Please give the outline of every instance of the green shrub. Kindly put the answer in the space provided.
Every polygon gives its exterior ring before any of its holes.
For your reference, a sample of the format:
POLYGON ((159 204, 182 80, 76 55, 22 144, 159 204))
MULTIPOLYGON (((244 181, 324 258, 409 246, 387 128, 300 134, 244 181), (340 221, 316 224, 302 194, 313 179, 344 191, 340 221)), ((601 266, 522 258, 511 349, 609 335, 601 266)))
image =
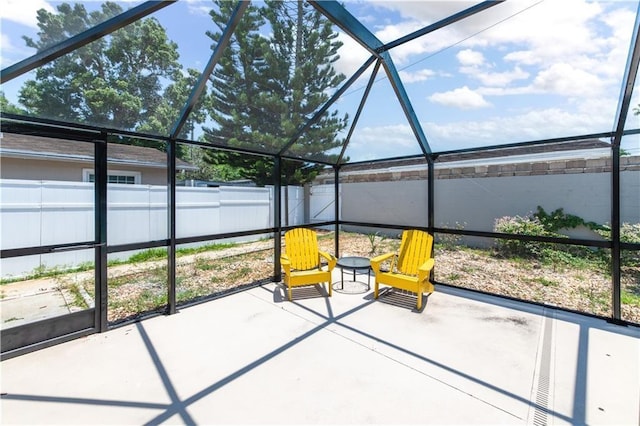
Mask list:
MULTIPOLYGON (((524 217, 515 215, 514 217, 507 216, 496 219, 493 231, 508 234, 539 236, 555 236, 548 232, 542 223, 538 218, 530 216, 524 217)), ((499 254, 509 257, 514 256, 529 258, 537 258, 541 256, 545 247, 546 243, 542 243, 533 241, 505 240, 500 239, 497 243, 496 248, 499 254)))
MULTIPOLYGON (((620 236, 621 242, 629 243, 640 244, 640 223, 632 224, 624 223, 621 225, 620 236)), ((640 250, 622 250, 621 256, 622 264, 631 267, 640 267, 640 250)))
MULTIPOLYGON (((610 251, 606 250, 574 245, 531 241, 507 240, 499 240, 496 246, 496 250, 499 255, 507 257, 533 258, 552 265, 569 265, 580 268, 595 264, 602 269, 607 269, 610 262, 610 251)), ((578 216, 567 214, 560 208, 548 214, 542 207, 538 206, 537 211, 525 217, 518 216, 498 218, 495 222, 494 231, 508 234, 537 236, 544 237, 568 238, 557 231, 564 229, 571 229, 580 226, 585 226, 607 239, 611 239, 611 230, 609 226, 585 221, 578 216)), ((623 224, 621 228, 621 242, 640 242, 640 224, 623 224)), ((626 251, 622 259, 637 265, 640 260, 640 251, 626 251)))

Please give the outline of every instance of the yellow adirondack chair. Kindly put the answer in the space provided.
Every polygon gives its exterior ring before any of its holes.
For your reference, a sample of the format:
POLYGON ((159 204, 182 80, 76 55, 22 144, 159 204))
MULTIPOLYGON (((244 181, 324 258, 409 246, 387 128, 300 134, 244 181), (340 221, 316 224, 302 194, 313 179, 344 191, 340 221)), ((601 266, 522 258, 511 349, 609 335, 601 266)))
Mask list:
POLYGON ((328 286, 328 295, 332 296, 331 276, 331 272, 335 267, 337 260, 333 255, 319 250, 317 240, 317 235, 315 231, 303 228, 296 228, 285 233, 285 252, 281 257, 281 264, 284 271, 284 282, 287 286, 288 290, 288 299, 292 301, 292 287, 303 286, 319 283, 327 282, 328 286), (327 260, 326 268, 324 270, 321 262, 321 257, 327 260))
POLYGON ((404 230, 402 236, 401 245, 398 253, 387 253, 371 259, 371 267, 375 274, 374 298, 378 298, 380 284, 384 284, 397 288, 417 293, 417 310, 422 309, 422 293, 431 293, 435 290, 433 285, 429 280, 430 273, 434 265, 434 261, 432 257, 433 237, 426 232, 417 230, 404 230), (381 272, 381 265, 385 262, 390 262, 389 272, 381 272))

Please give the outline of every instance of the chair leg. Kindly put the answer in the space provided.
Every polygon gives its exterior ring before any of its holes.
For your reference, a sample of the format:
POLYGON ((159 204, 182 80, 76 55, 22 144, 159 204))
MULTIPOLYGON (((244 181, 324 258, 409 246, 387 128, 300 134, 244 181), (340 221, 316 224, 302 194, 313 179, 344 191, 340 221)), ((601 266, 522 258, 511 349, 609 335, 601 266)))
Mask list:
POLYGON ((420 311, 422 307, 422 293, 423 292, 419 291, 417 293, 417 310, 420 311))
POLYGON ((292 301, 292 289, 291 285, 288 285, 288 300, 291 301, 292 301))
POLYGON ((374 287, 374 299, 377 299, 379 295, 379 284, 377 280, 375 280, 374 287))
POLYGON ((332 286, 331 281, 329 281, 327 282, 328 288, 328 296, 331 297, 332 295, 332 286))

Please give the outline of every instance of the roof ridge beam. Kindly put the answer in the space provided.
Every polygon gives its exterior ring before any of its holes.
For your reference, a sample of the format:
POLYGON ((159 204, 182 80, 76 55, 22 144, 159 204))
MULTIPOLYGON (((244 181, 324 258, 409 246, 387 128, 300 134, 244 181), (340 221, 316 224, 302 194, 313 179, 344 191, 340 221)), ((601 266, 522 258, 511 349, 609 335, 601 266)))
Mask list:
POLYGON ((402 44, 406 43, 420 37, 439 29, 452 24, 480 12, 504 2, 506 0, 494 0, 492 1, 485 1, 457 13, 425 27, 410 34, 404 36, 383 46, 383 51, 387 51, 402 44))
POLYGON ((418 141, 424 155, 428 157, 432 154, 428 142, 405 89, 394 63, 388 52, 382 52, 381 54, 383 66, 407 119, 412 130, 415 136, 418 141))
POLYGON ((324 15, 331 21, 359 43, 372 54, 378 58, 380 53, 384 47, 383 43, 357 19, 346 10, 341 4, 336 1, 309 1, 310 4, 324 15))

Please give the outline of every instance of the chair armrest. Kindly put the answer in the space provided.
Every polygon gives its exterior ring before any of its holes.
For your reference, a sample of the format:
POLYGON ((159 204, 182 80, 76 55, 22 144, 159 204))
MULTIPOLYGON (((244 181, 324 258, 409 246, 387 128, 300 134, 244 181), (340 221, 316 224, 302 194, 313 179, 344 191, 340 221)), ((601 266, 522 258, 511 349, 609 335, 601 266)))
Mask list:
POLYGON ((396 255, 395 253, 391 252, 392 253, 388 253, 380 255, 375 257, 370 260, 372 270, 373 270, 376 275, 381 272, 380 271, 380 267, 382 263, 392 258, 396 255))
POLYGON ((288 256, 283 254, 280 258, 281 265, 285 272, 285 274, 290 274, 291 270, 291 264, 290 260, 288 256))
POLYGON ((418 269, 418 278, 419 282, 430 279, 429 278, 430 272, 433 268, 435 263, 435 261, 433 258, 429 259, 421 265, 418 269))
POLYGON ((332 255, 327 252, 321 251, 319 251, 319 255, 324 258, 327 259, 328 263, 328 271, 332 271, 337 263, 337 259, 332 255))

